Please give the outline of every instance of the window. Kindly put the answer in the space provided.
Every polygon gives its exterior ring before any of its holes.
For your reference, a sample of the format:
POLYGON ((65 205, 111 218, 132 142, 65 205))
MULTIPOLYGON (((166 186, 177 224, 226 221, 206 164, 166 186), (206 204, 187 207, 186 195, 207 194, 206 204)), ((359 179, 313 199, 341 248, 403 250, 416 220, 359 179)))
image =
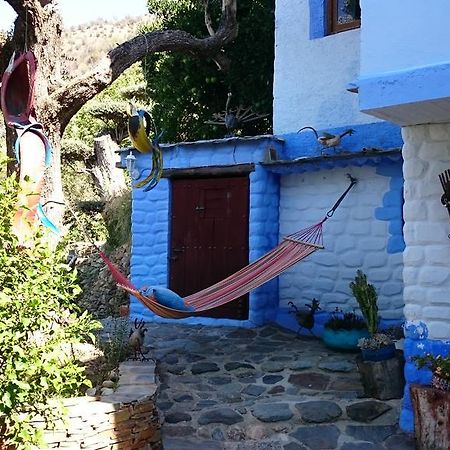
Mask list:
POLYGON ((361 19, 360 0, 328 0, 328 34, 332 34, 360 27, 361 19))

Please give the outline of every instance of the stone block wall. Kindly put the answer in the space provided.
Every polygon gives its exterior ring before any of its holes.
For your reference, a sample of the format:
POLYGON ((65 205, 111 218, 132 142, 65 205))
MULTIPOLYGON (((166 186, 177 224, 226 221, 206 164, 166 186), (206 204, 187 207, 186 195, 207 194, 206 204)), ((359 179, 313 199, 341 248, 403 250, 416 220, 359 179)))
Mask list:
POLYGON ((154 364, 130 361, 122 363, 120 367, 120 376, 117 388, 99 397, 80 397, 64 400, 63 403, 66 413, 64 420, 58 420, 54 429, 45 429, 45 422, 41 419, 36 419, 33 424, 38 428, 43 428, 43 439, 49 448, 91 449, 154 450, 162 449, 160 438, 160 424, 156 404, 156 395, 157 389, 155 381, 154 364))
POLYGON ((359 180, 332 217, 324 223, 323 232, 325 249, 318 251, 280 276, 280 306, 286 308, 289 300, 300 306, 316 297, 321 303, 321 308, 331 312, 337 307, 349 312, 358 305, 352 295, 348 284, 354 279, 357 269, 363 270, 378 291, 380 314, 383 319, 398 320, 402 318, 403 301, 402 294, 402 258, 403 242, 401 238, 402 196, 402 185, 401 164, 392 162, 376 167, 355 167, 288 175, 281 178, 280 237, 318 222, 324 216, 348 185, 347 172, 359 180))
POLYGON ((448 269, 450 257, 450 219, 446 210, 441 204, 440 199, 443 192, 437 175, 450 167, 450 124, 435 124, 407 127, 402 130, 405 143, 403 150, 404 162, 405 194, 404 217, 405 221, 404 234, 406 246, 404 254, 404 293, 406 326, 405 353, 406 362, 405 371, 406 386, 400 424, 405 431, 412 431, 414 426, 413 415, 409 387, 411 383, 430 384, 431 372, 426 369, 418 370, 410 357, 426 353, 446 355, 450 353, 450 273, 448 269))

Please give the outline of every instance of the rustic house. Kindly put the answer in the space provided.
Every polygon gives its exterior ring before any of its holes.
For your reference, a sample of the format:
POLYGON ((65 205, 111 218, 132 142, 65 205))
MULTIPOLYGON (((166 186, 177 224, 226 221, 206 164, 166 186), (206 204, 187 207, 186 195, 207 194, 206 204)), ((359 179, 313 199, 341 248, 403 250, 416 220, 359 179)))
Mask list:
MULTIPOLYGON (((450 322, 449 303, 450 273, 445 263, 450 258, 450 219, 440 203, 441 194, 438 174, 450 166, 450 89, 447 79, 450 68, 445 21, 450 5, 440 0, 431 6, 418 0, 411 0, 406 10, 400 2, 361 0, 360 10, 358 1, 324 0, 276 0, 276 44, 274 70, 274 135, 164 145, 164 177, 156 188, 149 192, 133 189, 131 278, 136 286, 166 285, 184 297, 227 276, 274 247, 286 235, 321 220, 348 184, 346 173, 359 180, 331 219, 324 224, 324 249, 286 271, 278 278, 252 291, 249 295, 201 317, 183 319, 189 323, 253 327, 272 321, 290 328, 297 327, 287 308, 290 301, 300 305, 318 297, 324 310, 352 310, 356 305, 347 286, 360 268, 379 291, 380 315, 385 323, 398 323, 407 318, 405 356, 429 350, 440 352, 449 350, 450 322), (319 137, 326 133, 343 136, 339 144, 329 146, 317 140, 314 129, 319 137)), ((152 321, 168 320, 155 316, 135 300, 131 303, 131 314, 152 321)), ((405 430, 412 430, 411 406, 407 389, 400 423, 405 430)), ((148 155, 136 155, 139 175, 146 175, 152 163, 148 155)), ((408 382, 425 381, 408 361, 405 374, 408 382)))

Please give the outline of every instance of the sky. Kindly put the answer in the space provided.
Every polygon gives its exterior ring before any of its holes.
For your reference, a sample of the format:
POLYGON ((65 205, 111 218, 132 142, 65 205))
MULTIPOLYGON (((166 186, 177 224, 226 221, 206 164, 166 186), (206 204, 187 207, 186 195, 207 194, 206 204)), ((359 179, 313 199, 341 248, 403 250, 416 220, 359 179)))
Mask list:
MULTIPOLYGON (((89 22, 96 19, 101 18, 108 20, 120 19, 127 16, 141 16, 148 13, 146 0, 58 0, 57 2, 61 11, 65 28, 80 24, 89 22)), ((15 18, 15 14, 11 7, 4 0, 0 0, 0 30, 6 30, 10 29, 15 18)))

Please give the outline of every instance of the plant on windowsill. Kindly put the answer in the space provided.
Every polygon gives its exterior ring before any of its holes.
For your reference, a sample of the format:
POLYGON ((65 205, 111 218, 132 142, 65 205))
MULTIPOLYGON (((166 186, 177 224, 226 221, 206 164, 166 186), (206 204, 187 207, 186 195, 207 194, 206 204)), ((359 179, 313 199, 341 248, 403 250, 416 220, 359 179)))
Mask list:
POLYGON ((360 270, 358 270, 354 280, 349 285, 353 294, 359 305, 368 329, 370 336, 359 340, 358 346, 361 350, 363 359, 367 361, 380 361, 395 357, 395 343, 389 334, 378 331, 379 318, 377 301, 378 297, 374 286, 367 281, 367 276, 360 270))
POLYGON ((359 339, 369 336, 367 328, 364 319, 353 312, 344 312, 337 308, 331 315, 328 321, 324 325, 324 331, 321 338, 328 347, 341 350, 357 350, 358 346, 357 346, 359 339))

